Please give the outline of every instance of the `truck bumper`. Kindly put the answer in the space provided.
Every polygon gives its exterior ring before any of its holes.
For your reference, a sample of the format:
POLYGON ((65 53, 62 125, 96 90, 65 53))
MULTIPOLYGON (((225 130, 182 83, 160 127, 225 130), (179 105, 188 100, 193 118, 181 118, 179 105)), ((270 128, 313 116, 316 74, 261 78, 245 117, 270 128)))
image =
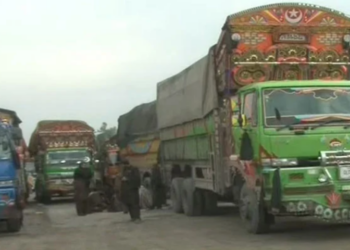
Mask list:
POLYGON ((7 205, 2 205, 1 203, 0 208, 0 220, 16 219, 20 219, 22 214, 21 212, 22 210, 18 208, 15 204, 7 205))
POLYGON ((18 196, 17 198, 17 202, 15 198, 16 196, 16 189, 12 188, 7 188, 5 189, 0 189, 0 220, 17 219, 21 218, 22 210, 22 206, 21 201, 18 196))
POLYGON ((50 194, 55 195, 53 194, 66 195, 73 194, 74 192, 74 188, 73 184, 68 185, 66 184, 62 184, 48 183, 47 186, 47 190, 50 194))
POLYGON ((330 221, 350 221, 350 179, 342 178, 339 173, 339 166, 334 166, 326 167, 320 166, 315 167, 275 168, 264 168, 263 172, 264 180, 264 200, 267 207, 274 213, 284 215, 312 215, 330 221))

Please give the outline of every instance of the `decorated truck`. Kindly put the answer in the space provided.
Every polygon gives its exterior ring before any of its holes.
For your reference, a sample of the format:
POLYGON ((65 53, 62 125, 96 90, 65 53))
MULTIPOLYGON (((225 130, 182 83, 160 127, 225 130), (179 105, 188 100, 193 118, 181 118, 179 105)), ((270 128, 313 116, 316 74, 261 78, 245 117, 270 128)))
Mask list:
POLYGON ((35 169, 36 173, 35 188, 36 198, 38 202, 49 203, 53 196, 68 196, 74 194, 73 179, 74 170, 78 167, 78 162, 84 161, 90 163, 92 171, 94 171, 95 144, 94 133, 94 129, 85 122, 76 120, 45 120, 39 122, 31 137, 29 145, 29 153, 35 160, 35 169))
POLYGON ((21 183, 22 188, 20 189, 23 194, 22 194, 26 201, 28 200, 30 193, 29 185, 27 183, 26 163, 26 159, 28 155, 27 147, 20 125, 22 122, 15 111, 6 109, 0 108, 0 122, 9 125, 10 129, 10 135, 13 142, 16 148, 17 154, 18 154, 21 166, 17 171, 18 179, 21 183))
POLYGON ((117 166, 118 162, 119 147, 117 146, 115 138, 117 131, 115 127, 101 131, 97 131, 95 134, 96 145, 97 151, 97 157, 99 161, 98 167, 98 171, 99 179, 104 182, 114 182, 111 180, 114 180, 119 171, 117 166))
MULTIPOLYGON (((149 103, 145 103, 137 106, 127 113, 119 117, 118 122, 118 129, 116 137, 116 141, 120 149, 119 155, 121 159, 127 159, 131 165, 138 167, 142 176, 143 187, 148 189, 150 192, 150 180, 152 167, 156 164, 158 164, 158 152, 160 143, 158 130, 157 129, 156 102, 154 101, 149 103)), ((148 197, 144 203, 143 201, 143 206, 150 208, 153 202, 149 199, 149 195, 144 195, 148 197)))
POLYGON ((8 231, 13 232, 17 232, 21 229, 23 221, 23 210, 25 206, 25 193, 26 183, 22 181, 20 172, 23 171, 19 156, 16 151, 16 147, 13 141, 13 127, 6 122, 0 122, 0 223, 5 222, 7 226, 8 231))
MULTIPOLYGON (((275 216, 315 216, 328 221, 349 221, 350 197, 350 151, 346 149, 350 142, 348 131, 350 127, 350 85, 349 76, 350 18, 339 11, 313 5, 297 3, 282 3, 258 7, 228 16, 223 26, 218 42, 210 48, 207 55, 178 74, 157 84, 156 116, 157 124, 156 134, 160 140, 157 158, 162 167, 165 179, 170 187, 173 211, 191 216, 216 213, 218 200, 229 200, 238 205, 242 220, 248 231, 255 234, 266 233, 275 220, 275 216)), ((146 122, 150 117, 142 117, 146 122)))

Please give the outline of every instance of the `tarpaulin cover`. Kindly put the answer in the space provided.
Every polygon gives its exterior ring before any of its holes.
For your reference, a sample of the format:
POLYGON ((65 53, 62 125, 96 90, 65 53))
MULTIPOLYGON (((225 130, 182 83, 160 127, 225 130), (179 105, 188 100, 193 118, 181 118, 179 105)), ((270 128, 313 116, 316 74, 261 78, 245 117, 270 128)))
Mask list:
POLYGON ((160 129, 180 124, 205 117, 211 111, 218 106, 218 100, 216 88, 214 58, 214 46, 209 51, 208 55, 198 61, 178 74, 157 84, 157 108, 158 129, 160 129))
POLYGON ((143 104, 137 106, 127 113, 120 116, 118 120, 117 143, 120 148, 124 148, 130 141, 134 140, 138 136, 153 132, 157 129, 156 103, 156 101, 151 102, 143 104))
POLYGON ((107 129, 104 131, 98 131, 95 135, 96 141, 99 148, 106 142, 112 138, 116 135, 117 131, 116 127, 112 127, 112 128, 107 129))
POLYGON ((11 118, 13 122, 12 126, 13 125, 17 126, 21 123, 22 123, 21 119, 18 116, 16 112, 11 110, 0 108, 0 118, 7 118, 7 116, 11 117, 11 118), (3 116, 5 117, 2 117, 3 116))

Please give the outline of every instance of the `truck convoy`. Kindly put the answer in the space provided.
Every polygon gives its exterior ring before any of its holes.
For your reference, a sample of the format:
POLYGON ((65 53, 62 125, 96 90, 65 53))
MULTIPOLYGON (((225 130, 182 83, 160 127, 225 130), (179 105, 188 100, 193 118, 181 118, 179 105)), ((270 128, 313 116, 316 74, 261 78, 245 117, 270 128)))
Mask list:
POLYGON ((36 128, 32 134, 29 145, 29 153, 35 160, 36 181, 35 182, 35 192, 37 201, 44 203, 49 203, 54 195, 67 196, 74 193, 73 182, 73 177, 74 171, 78 166, 78 162, 82 161, 89 162, 93 172, 95 161, 94 162, 95 146, 94 129, 84 122, 75 120, 45 120, 38 123, 36 128))
MULTIPOLYGON (((350 124, 350 85, 349 78, 350 18, 339 11, 313 5, 297 3, 282 3, 253 8, 228 16, 223 26, 218 42, 209 49, 209 54, 176 75, 157 84, 156 117, 157 124, 153 137, 161 139, 156 158, 161 165, 165 182, 170 187, 173 211, 191 216, 215 213, 218 199, 229 200, 239 205, 240 216, 248 231, 255 234, 267 233, 276 216, 314 216, 329 221, 348 222, 350 218, 350 151, 346 149, 350 142, 349 132, 350 124)), ((139 153, 145 156, 151 143, 136 144, 144 137, 135 135, 120 146, 122 151, 138 144, 139 153)), ((128 124, 129 129, 140 125, 140 117, 128 124)), ((154 115, 141 117, 145 124, 154 115)), ((118 134, 120 138, 131 133, 118 134)))
POLYGON ((26 200, 28 197, 28 191, 24 166, 24 157, 20 153, 18 148, 23 139, 21 131, 18 125, 20 121, 15 112, 10 110, 0 109, 0 189, 0 222, 6 222, 8 231, 13 232, 18 232, 21 228, 23 220, 23 210, 25 207, 26 200))

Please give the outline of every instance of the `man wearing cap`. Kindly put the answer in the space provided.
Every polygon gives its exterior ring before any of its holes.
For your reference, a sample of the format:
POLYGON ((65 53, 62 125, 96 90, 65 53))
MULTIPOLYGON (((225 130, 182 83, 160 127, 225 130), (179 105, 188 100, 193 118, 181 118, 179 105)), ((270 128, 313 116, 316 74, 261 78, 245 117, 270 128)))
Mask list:
POLYGON ((130 215, 132 221, 139 222, 141 221, 140 216, 140 206, 139 189, 141 185, 140 173, 137 167, 131 166, 127 160, 122 161, 123 166, 123 170, 121 188, 121 195, 122 201, 127 208, 130 215))

